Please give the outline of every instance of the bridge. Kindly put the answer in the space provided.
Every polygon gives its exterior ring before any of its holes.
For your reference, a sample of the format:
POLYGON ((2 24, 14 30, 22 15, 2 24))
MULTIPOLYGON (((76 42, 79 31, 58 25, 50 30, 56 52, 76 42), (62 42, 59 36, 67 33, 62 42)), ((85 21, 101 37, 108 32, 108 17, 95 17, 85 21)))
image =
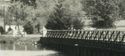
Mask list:
POLYGON ((125 37, 125 31, 119 31, 115 30, 117 31, 113 30, 85 30, 87 31, 81 30, 73 30, 75 31, 70 30, 66 31, 65 29, 64 31, 62 30, 63 31, 57 30, 53 31, 48 31, 46 36, 44 37, 50 38, 48 37, 55 38, 61 38, 74 39, 80 39, 89 40, 93 40, 106 41, 110 41, 121 42, 125 42, 124 35, 125 37))
POLYGON ((124 56, 125 54, 124 55, 125 51, 125 31, 115 30, 48 30, 46 36, 42 37, 41 38, 39 42, 40 43, 45 44, 43 45, 49 46, 49 47, 54 45, 53 49, 54 48, 57 48, 59 50, 63 50, 64 52, 64 46, 70 46, 69 49, 71 48, 75 49, 74 48, 78 50, 76 52, 76 50, 73 52, 78 53, 73 56, 94 56, 94 55, 97 56, 124 56), (82 54, 83 52, 83 55, 82 54), (105 54, 107 55, 104 55, 105 54))

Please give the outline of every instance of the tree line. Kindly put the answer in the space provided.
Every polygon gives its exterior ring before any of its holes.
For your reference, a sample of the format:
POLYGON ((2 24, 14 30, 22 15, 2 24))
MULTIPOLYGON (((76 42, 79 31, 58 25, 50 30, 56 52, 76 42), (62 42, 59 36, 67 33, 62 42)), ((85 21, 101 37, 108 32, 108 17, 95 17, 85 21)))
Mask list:
POLYGON ((40 30, 41 26, 45 26, 47 29, 56 30, 64 30, 79 29, 83 29, 84 27, 85 20, 87 20, 87 19, 92 21, 92 24, 90 26, 98 29, 101 28, 111 28, 115 27, 114 22, 115 21, 120 19, 124 19, 124 10, 125 12, 124 3, 125 1, 123 0, 76 0, 78 1, 74 0, 50 0, 52 1, 48 0, 12 0, 11 3, 10 7, 8 7, 8 12, 7 10, 6 15, 5 17, 2 15, 5 13, 0 12, 1 17, 2 16, 7 19, 6 20, 5 23, 9 25, 13 24, 14 21, 17 26, 22 25, 24 26, 24 30, 28 32, 26 33, 36 33, 40 32, 40 30))

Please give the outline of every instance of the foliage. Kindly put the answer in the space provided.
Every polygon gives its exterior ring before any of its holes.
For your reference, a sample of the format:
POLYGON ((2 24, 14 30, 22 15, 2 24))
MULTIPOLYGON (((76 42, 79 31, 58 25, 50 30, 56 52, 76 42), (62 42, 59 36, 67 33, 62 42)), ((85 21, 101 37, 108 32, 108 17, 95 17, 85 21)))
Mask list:
POLYGON ((67 15, 66 12, 68 12, 64 9, 66 8, 63 8, 63 4, 60 2, 59 1, 55 8, 55 11, 50 15, 49 16, 48 23, 47 21, 46 27, 47 29, 60 30, 74 29, 82 29, 83 27, 83 22, 76 17, 75 18, 74 20, 71 14, 67 15))
MULTIPOLYGON (((9 23, 10 21, 13 25, 14 21, 16 26, 17 24, 17 26, 20 25, 24 25, 29 22, 30 22, 31 25, 29 25, 33 27, 33 29, 37 28, 35 27, 39 22, 38 21, 40 20, 37 20, 37 14, 39 14, 39 12, 36 12, 36 10, 35 5, 37 4, 29 5, 29 2, 28 4, 29 1, 25 2, 24 0, 16 0, 18 1, 14 1, 10 4, 13 4, 9 7, 8 12, 8 17, 9 15, 8 20, 9 18, 8 23, 9 24, 11 23, 9 23), (36 23, 36 21, 37 21, 37 22, 36 23)), ((35 2, 34 0, 34 2, 32 1, 34 4, 35 2)))
POLYGON ((114 26, 113 23, 117 18, 118 20, 119 12, 119 5, 118 7, 119 1, 117 0, 98 0, 100 1, 96 0, 85 0, 87 1, 83 4, 86 5, 84 7, 86 8, 82 9, 87 12, 87 16, 91 18, 93 21, 93 27, 100 28, 110 28, 114 26))
MULTIPOLYGON (((37 28, 39 30, 40 27, 45 25, 47 23, 47 19, 48 21, 51 19, 50 17, 55 17, 53 16, 51 15, 55 15, 56 17, 54 18, 57 18, 59 16, 60 17, 60 14, 58 15, 56 16, 56 13, 58 6, 59 6, 61 5, 57 5, 59 0, 12 0, 11 5, 9 7, 7 12, 6 13, 6 24, 17 24, 17 26, 21 24, 21 25, 25 25, 26 23, 30 22, 34 30, 35 29, 37 28), (39 27, 35 27, 39 25, 40 25, 39 27), (56 9, 55 6, 57 7, 56 9), (49 18, 49 20, 48 19, 49 18)), ((81 0, 76 1, 76 0, 71 1, 69 0, 64 0, 63 5, 59 10, 63 12, 62 14, 64 14, 61 17, 62 17, 61 22, 62 20, 65 28, 66 29, 68 29, 72 27, 76 29, 77 29, 78 27, 79 29, 83 27, 81 27, 83 22, 82 21, 82 20, 78 18, 80 17, 75 15, 82 13, 81 12, 81 7, 80 3, 77 3, 81 0), (81 25, 80 27, 77 26, 80 25, 81 25), (73 23, 75 22, 78 24, 73 23)), ((59 13, 58 11, 57 13, 59 13)))
POLYGON ((0 16, 3 17, 5 16, 4 9, 0 9, 0 16))
POLYGON ((29 22, 23 26, 24 28, 24 32, 25 30, 27 34, 33 34, 33 25, 32 27, 31 22, 29 22))
POLYGON ((6 13, 5 23, 8 24, 21 25, 23 25, 24 22, 26 17, 27 17, 27 13, 24 11, 26 6, 22 5, 24 4, 20 2, 16 2, 12 3, 8 8, 8 11, 6 13))
POLYGON ((11 31, 13 29, 10 27, 9 26, 8 31, 11 31))
POLYGON ((19 1, 26 5, 33 6, 37 5, 36 4, 35 1, 37 0, 11 0, 11 2, 15 2, 19 1))
POLYGON ((4 30, 2 26, 0 26, 0 33, 3 34, 4 32, 4 30))
POLYGON ((120 0, 118 7, 119 5, 119 15, 121 16, 119 16, 121 19, 125 19, 125 0, 120 0))

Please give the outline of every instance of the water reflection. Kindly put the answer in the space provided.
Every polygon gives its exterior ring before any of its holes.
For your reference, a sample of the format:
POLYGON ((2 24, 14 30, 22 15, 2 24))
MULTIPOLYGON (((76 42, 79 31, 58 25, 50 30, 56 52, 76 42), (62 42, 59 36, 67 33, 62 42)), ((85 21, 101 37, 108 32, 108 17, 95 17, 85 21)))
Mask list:
POLYGON ((11 43, 0 43, 0 54, 1 52, 0 56, 24 56, 24 54, 27 56, 61 56, 57 51, 51 50, 49 48, 49 50, 43 47, 41 49, 41 45, 37 44, 29 44, 23 45, 25 44, 11 43))
POLYGON ((39 50, 37 45, 25 45, 13 44, 0 44, 0 50, 39 50))

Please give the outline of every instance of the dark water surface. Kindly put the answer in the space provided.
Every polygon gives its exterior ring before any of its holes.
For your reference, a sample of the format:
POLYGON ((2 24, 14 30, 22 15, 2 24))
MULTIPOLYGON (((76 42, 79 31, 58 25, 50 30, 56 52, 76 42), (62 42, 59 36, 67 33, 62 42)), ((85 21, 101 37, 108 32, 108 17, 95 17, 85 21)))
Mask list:
MULTIPOLYGON (((42 50, 50 52, 50 51, 57 52, 55 53, 54 53, 46 55, 37 55, 38 56, 124 56, 124 53, 115 51, 113 50, 99 48, 85 47, 80 47, 76 45, 77 46, 73 45, 75 46, 66 45, 62 45, 56 44, 57 45, 51 44, 44 46, 42 44, 38 44, 34 42, 24 42, 18 43, 20 42, 17 42, 13 43, 0 43, 0 50, 5 50, 5 51, 9 50, 20 51, 18 50, 25 51, 44 51, 42 50)), ((40 54, 44 53, 43 54, 45 53, 42 52, 40 52, 40 54)))

